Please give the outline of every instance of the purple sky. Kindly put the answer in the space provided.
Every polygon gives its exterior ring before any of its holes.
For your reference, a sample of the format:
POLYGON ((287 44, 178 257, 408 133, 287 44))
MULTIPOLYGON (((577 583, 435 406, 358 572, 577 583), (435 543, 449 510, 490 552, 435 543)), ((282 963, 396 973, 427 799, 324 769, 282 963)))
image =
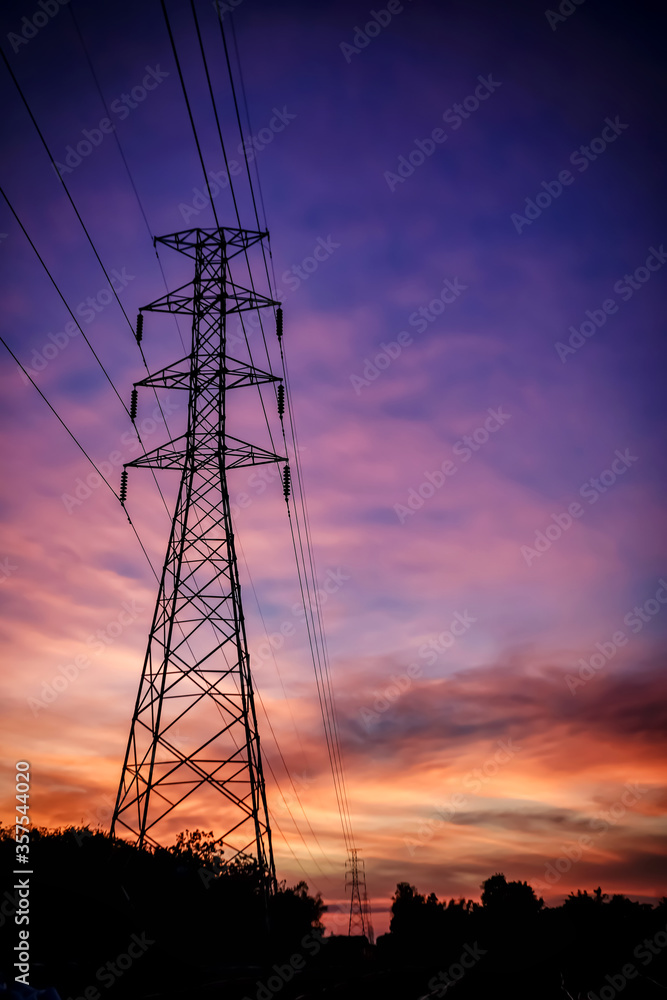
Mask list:
MULTIPOLYGON (((662 195, 664 81, 657 3, 628 8, 586 0, 559 21, 534 4, 407 2, 380 8, 351 3, 274 3, 241 0, 234 18, 279 291, 319 578, 330 582, 324 609, 355 830, 382 929, 395 881, 409 879, 422 891, 477 896, 480 881, 495 871, 542 883, 541 894, 554 903, 575 886, 653 898, 665 892, 662 650, 667 620, 667 562, 660 500, 664 481, 664 343, 659 338, 667 238, 662 195), (553 885, 544 872, 589 833, 593 841, 553 885)), ((3 348, 0 399, 3 445, 1 573, 5 758, 30 759, 36 774, 34 820, 43 823, 109 822, 155 595, 155 580, 117 502, 103 485, 75 505, 69 500, 92 469, 3 348), (30 705, 96 633, 118 619, 125 601, 135 617, 45 709, 30 705)), ((150 236, 215 225, 159 3, 77 2, 42 5, 7 1, 2 12, 2 47, 35 116, 130 319, 165 288, 150 236), (75 27, 74 13, 104 98, 105 109, 75 27), (119 141, 150 229, 150 235, 115 141, 119 141)), ((280 485, 239 474, 230 489, 253 500, 235 512, 256 683, 318 842, 310 841, 262 710, 263 745, 280 787, 267 780, 280 878, 304 877, 331 901, 343 899, 344 854, 302 620, 280 485), (296 632, 270 657, 249 574, 269 633, 291 621, 296 632)), ((95 461, 130 461, 130 422, 83 337, 65 332, 70 317, 5 202, 0 202, 5 340, 95 461)), ((7 71, 3 67, 3 188, 124 400, 144 373, 133 338, 7 71)), ((208 170, 221 188, 214 200, 221 224, 236 225, 188 2, 167 3, 208 170)), ((213 4, 197 4, 244 227, 255 227, 213 4)), ((162 563, 169 522, 149 473, 131 470, 128 508, 154 564, 162 563)), ((174 321, 150 315, 143 340, 148 363, 155 370, 183 355, 174 321)), ((147 448, 167 438, 147 394, 139 410, 147 448)), ((188 280, 187 263, 165 249, 159 257, 170 288, 188 280)), ((184 399, 170 395, 172 426, 185 419, 184 399)), ((186 821, 211 828, 215 819, 195 809, 186 821)), ((176 479, 164 476, 165 496, 173 499, 176 479)))

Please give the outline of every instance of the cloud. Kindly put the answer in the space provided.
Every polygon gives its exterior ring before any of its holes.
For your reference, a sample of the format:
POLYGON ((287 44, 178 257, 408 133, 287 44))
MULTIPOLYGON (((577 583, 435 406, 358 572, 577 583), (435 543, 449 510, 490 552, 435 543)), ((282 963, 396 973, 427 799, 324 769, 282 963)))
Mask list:
POLYGON ((401 674, 395 658, 368 663, 363 690, 344 691, 346 743, 351 753, 373 753, 375 748, 402 757, 414 753, 416 759, 438 745, 444 759, 468 744, 511 736, 523 744, 530 742, 536 749, 557 730, 565 734, 570 741, 612 743, 621 751, 632 748, 639 752, 644 748, 657 755, 665 745, 665 719, 664 698, 667 683, 659 661, 637 663, 629 656, 608 667, 573 696, 564 680, 572 666, 547 666, 525 652, 517 652, 490 666, 483 665, 447 676, 427 676, 426 664, 421 663, 422 676, 412 680, 404 693, 376 719, 369 733, 365 728, 359 712, 364 705, 373 710, 373 679, 377 685, 376 696, 391 686, 391 677, 401 674))

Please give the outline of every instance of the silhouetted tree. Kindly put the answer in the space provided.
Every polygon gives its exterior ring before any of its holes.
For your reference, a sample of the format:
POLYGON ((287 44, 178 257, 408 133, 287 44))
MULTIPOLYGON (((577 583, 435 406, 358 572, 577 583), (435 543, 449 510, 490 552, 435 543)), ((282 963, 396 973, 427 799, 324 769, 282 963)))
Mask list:
POLYGON ((176 843, 167 849, 177 857, 190 862, 197 862, 216 874, 220 873, 225 862, 224 857, 223 838, 215 839, 212 831, 207 833, 198 829, 192 831, 186 830, 178 833, 176 843))
MULTIPOLYGON (((204 830, 184 831, 171 848, 146 850, 87 827, 51 831, 31 829, 31 863, 40 878, 33 885, 30 934, 34 986, 55 985, 62 997, 82 996, 88 986, 98 986, 106 998, 143 996, 169 989, 185 996, 209 979, 225 980, 228 969, 281 961, 299 949, 305 934, 318 930, 324 906, 320 897, 310 895, 305 881, 291 888, 282 884, 269 901, 268 915, 257 867, 251 858, 225 864, 220 842, 204 830), (112 984, 98 980, 98 972, 120 955, 126 955, 135 938, 148 944, 112 984)), ((0 829, 0 898, 6 905, 0 921, 6 925, 12 918, 12 888, 13 830, 0 829)), ((0 970, 12 970, 14 935, 5 933, 0 944, 0 970)))
POLYGON ((608 899, 608 894, 602 892, 601 886, 599 887, 590 895, 587 890, 578 890, 576 892, 570 892, 563 905, 566 906, 579 905, 583 906, 600 905, 608 899))
POLYGON ((532 887, 526 882, 517 881, 507 882, 503 873, 496 873, 481 884, 482 891, 481 898, 483 907, 491 913, 507 918, 528 917, 532 916, 542 909, 544 903, 543 899, 537 897, 532 887))
POLYGON ((406 882, 397 883, 396 891, 392 899, 390 929, 391 933, 411 935, 415 924, 420 922, 421 909, 425 903, 425 897, 417 892, 415 887, 406 882))
MULTIPOLYGON (((667 981, 667 947, 663 947, 667 898, 654 907, 615 893, 611 898, 600 889, 572 891, 561 906, 546 908, 527 882, 509 881, 499 872, 483 881, 481 904, 465 899, 438 900, 434 892, 424 895, 408 882, 399 882, 392 900, 390 933, 381 936, 375 952, 332 947, 330 956, 318 937, 325 906, 319 894, 312 896, 305 881, 289 887, 282 883, 266 904, 257 867, 251 858, 226 863, 223 846, 209 831, 183 831, 169 849, 144 850, 97 830, 70 828, 55 831, 31 830, 31 861, 40 878, 34 884, 30 928, 34 986, 55 985, 62 997, 82 997, 87 987, 100 985, 98 974, 138 937, 149 944, 113 984, 101 983, 104 998, 128 1000, 153 994, 174 998, 198 995, 225 996, 226 1000, 266 997, 278 987, 259 988, 260 983, 280 980, 280 1000, 321 997, 328 989, 332 1000, 356 1000, 378 994, 388 999, 445 995, 448 1000, 470 1000, 507 994, 514 1000, 561 1000, 565 997, 601 996, 608 979, 629 962, 638 970, 637 981, 623 991, 628 1000, 647 997, 667 981), (297 976, 289 962, 296 954, 307 964, 297 976), (205 993, 204 984, 215 983, 217 992, 205 993), (275 970, 288 970, 282 980, 275 970)), ((0 970, 11 970, 16 937, 13 922, 13 830, 0 827, 0 888, 1 912, 0 970)))

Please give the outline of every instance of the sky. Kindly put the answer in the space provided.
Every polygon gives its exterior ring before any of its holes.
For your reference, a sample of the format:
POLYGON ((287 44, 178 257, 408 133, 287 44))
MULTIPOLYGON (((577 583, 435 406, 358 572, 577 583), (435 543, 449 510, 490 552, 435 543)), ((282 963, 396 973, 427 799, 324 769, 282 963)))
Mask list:
MULTIPOLYGON (((365 865, 377 932, 386 930, 391 896, 399 880, 442 897, 479 897, 480 882, 495 872, 525 880, 553 906, 578 887, 654 900, 666 893, 664 640, 667 624, 667 562, 661 496, 665 478, 664 340, 660 338, 667 237, 662 195, 664 70, 660 66, 658 5, 572 4, 405 1, 383 5, 232 0, 219 6, 227 32, 235 30, 250 118, 243 140, 258 171, 277 287, 285 312, 285 341, 355 840, 365 865)), ((2 663, 3 823, 11 821, 14 759, 31 762, 33 823, 109 825, 156 594, 152 568, 162 564, 170 522, 150 473, 131 469, 127 505, 146 555, 116 499, 36 390, 41 390, 95 464, 105 463, 113 489, 137 448, 123 403, 145 371, 130 328, 139 307, 189 279, 189 262, 166 248, 155 254, 152 237, 215 224, 160 3, 12 1, 3 4, 0 44, 78 210, 78 219, 6 66, 2 67, 3 144, 0 183, 34 248, 4 199, 0 204, 4 339, 36 384, 30 384, 4 346, 0 358, 2 437, 0 575, 2 663), (75 327, 35 248, 89 341, 75 327), (114 299, 82 222, 118 294, 114 299)), ((279 878, 323 891, 332 930, 345 928, 344 852, 280 482, 239 469, 230 484, 279 878)), ((237 225, 188 2, 167 0, 168 9, 220 225, 237 225)), ((256 227, 213 4, 196 2, 243 227, 256 227)), ((151 371, 181 357, 188 324, 149 314, 142 344, 151 371)), ((144 389, 137 419, 147 449, 168 439, 161 415, 144 389)), ((215 815, 195 803, 172 828, 215 828, 215 815)), ((183 426, 185 397, 161 391, 169 428, 183 426)), ((162 472, 159 484, 173 506, 176 478, 162 472)), ((250 425, 258 417, 248 406, 238 417, 250 425)))

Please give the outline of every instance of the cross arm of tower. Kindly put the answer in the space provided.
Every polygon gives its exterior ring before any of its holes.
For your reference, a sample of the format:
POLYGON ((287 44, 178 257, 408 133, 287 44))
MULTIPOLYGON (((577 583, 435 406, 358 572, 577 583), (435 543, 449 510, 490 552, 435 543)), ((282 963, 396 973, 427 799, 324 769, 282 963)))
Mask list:
POLYGON ((142 307, 141 311, 159 312, 204 315, 208 312, 219 309, 221 305, 227 302, 225 313, 229 314, 269 307, 279 306, 280 302, 230 281, 225 284, 224 291, 221 291, 219 276, 214 275, 199 281, 196 289, 193 282, 189 282, 142 307))
POLYGON ((193 369, 191 354, 158 371, 135 383, 135 386, 180 389, 188 389, 196 384, 200 391, 219 383, 221 375, 225 376, 226 389, 272 382, 280 382, 281 378, 232 358, 226 356, 225 365, 221 370, 213 360, 193 369))
POLYGON ((207 249, 218 250, 224 242, 225 254, 228 260, 244 252, 254 244, 269 236, 269 231, 260 231, 244 230, 226 227, 209 229, 192 229, 160 237, 154 238, 154 243, 160 243, 195 259, 198 253, 205 256, 207 249), (235 253, 230 253, 229 247, 237 248, 235 253))
MULTIPOLYGON (((226 441, 233 444, 223 444, 221 450, 217 439, 211 436, 211 444, 199 443, 196 452, 196 468, 200 469, 218 463, 221 454, 224 459, 224 464, 227 469, 277 462, 287 462, 286 458, 250 443, 244 442, 227 434, 226 441)), ((188 435, 184 434, 163 445, 161 445, 130 462, 126 463, 126 467, 165 469, 183 469, 187 460, 191 457, 187 444, 188 435), (184 447, 176 447, 180 441, 184 442, 184 447)))
POLYGON ((266 307, 279 307, 281 302, 262 295, 254 290, 248 289, 241 285, 230 281, 227 283, 225 293, 227 299, 235 300, 236 305, 227 308, 227 314, 232 313, 256 309, 266 307))
POLYGON ((252 444, 244 442, 227 435, 226 441, 235 441, 235 445, 223 447, 223 451, 229 460, 230 456, 233 461, 225 460, 225 468, 236 468, 274 462, 287 462, 286 458, 252 444))

